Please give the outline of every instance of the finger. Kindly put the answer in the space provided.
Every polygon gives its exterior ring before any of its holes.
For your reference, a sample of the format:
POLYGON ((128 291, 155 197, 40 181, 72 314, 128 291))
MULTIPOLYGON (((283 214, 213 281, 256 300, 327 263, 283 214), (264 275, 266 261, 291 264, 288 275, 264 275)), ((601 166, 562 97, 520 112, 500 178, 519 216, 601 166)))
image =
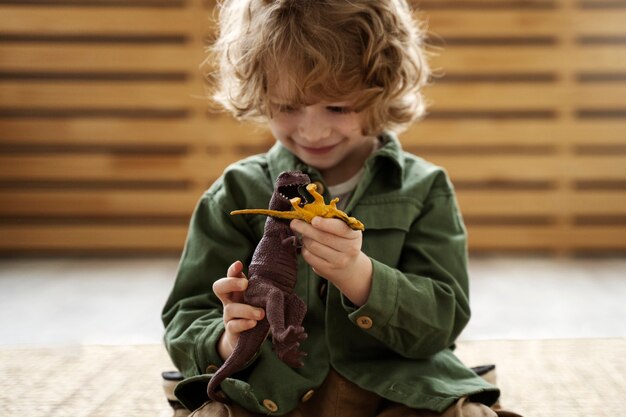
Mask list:
POLYGON ((296 235, 300 235, 310 237, 314 237, 321 232, 315 228, 310 224, 306 222, 299 220, 293 220, 290 225, 292 230, 296 235))
POLYGON ((350 233, 350 238, 322 230, 307 224, 302 234, 303 236, 302 242, 304 243, 307 239, 311 239, 335 250, 340 252, 344 252, 348 248, 360 246, 358 239, 360 235, 353 235, 350 233))
POLYGON ((225 305, 231 302, 240 302, 243 298, 243 291, 248 287, 248 280, 245 278, 237 278, 225 277, 214 282, 212 288, 215 295, 219 298, 223 305, 225 305))
POLYGON ((263 308, 254 307, 250 305, 241 303, 230 303, 224 307, 224 312, 223 316, 224 322, 228 322, 232 320, 242 319, 253 320, 257 321, 262 319, 265 315, 263 308))
POLYGON ((294 233, 302 233, 302 229, 309 225, 305 221, 297 219, 295 219, 290 222, 290 227, 294 233))
POLYGON ((257 324, 257 320, 241 319, 236 319, 230 321, 226 323, 225 327, 227 332, 231 334, 238 334, 244 331, 254 328, 257 324))
POLYGON ((301 253, 306 262, 310 265, 313 271, 318 275, 324 278, 332 268, 332 266, 327 260, 320 257, 314 253, 305 248, 303 248, 301 253))
POLYGON ((316 229, 339 236, 349 239, 353 239, 359 237, 357 236, 362 233, 360 231, 351 229, 345 222, 339 219, 335 218, 323 218, 318 216, 312 219, 311 225, 316 229))
POLYGON ((245 274, 243 272, 243 263, 238 260, 229 266, 227 273, 227 277, 230 277, 245 278, 245 274))
POLYGON ((330 245, 323 243, 312 238, 304 237, 302 239, 302 247, 307 251, 313 254, 329 263, 333 260, 343 255, 341 252, 330 245))

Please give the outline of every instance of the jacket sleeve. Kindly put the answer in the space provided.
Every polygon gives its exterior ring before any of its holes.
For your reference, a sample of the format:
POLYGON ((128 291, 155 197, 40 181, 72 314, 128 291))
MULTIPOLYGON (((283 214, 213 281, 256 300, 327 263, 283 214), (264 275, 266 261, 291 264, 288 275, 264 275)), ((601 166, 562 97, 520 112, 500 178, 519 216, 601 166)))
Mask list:
POLYGON ((358 308, 348 309, 350 319, 358 325, 358 318, 369 317, 374 325, 365 331, 401 355, 410 358, 424 358, 453 345, 456 339, 470 319, 468 288, 466 234, 451 185, 431 189, 417 217, 412 223, 406 235, 397 266, 393 267, 373 259, 373 278, 371 291, 367 303, 358 308))
POLYGON ((222 315, 222 304, 212 291, 212 283, 226 274, 228 268, 235 260, 241 260, 246 267, 254 249, 252 233, 245 220, 240 217, 232 218, 229 213, 236 206, 222 184, 217 184, 201 198, 192 217, 186 243, 178 269, 175 283, 162 312, 162 319, 165 326, 165 345, 175 366, 187 377, 204 373, 208 365, 221 365, 222 361, 216 349, 217 342, 224 330, 222 315))

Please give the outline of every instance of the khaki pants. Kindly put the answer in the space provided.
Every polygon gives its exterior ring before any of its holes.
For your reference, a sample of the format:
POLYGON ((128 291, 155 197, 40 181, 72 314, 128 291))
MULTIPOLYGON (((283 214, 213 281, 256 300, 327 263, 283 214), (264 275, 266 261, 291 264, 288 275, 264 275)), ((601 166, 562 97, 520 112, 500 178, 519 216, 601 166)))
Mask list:
MULTIPOLYGON (((403 405, 387 401, 374 394, 361 389, 332 370, 323 384, 309 400, 300 404, 298 408, 286 415, 286 417, 423 417, 496 417, 497 415, 493 410, 482 404, 470 402, 465 398, 461 398, 458 402, 440 414, 427 410, 419 410, 411 409, 403 405)), ((257 417, 261 415, 252 413, 235 404, 227 405, 216 402, 207 402, 189 416, 198 417, 257 417)))

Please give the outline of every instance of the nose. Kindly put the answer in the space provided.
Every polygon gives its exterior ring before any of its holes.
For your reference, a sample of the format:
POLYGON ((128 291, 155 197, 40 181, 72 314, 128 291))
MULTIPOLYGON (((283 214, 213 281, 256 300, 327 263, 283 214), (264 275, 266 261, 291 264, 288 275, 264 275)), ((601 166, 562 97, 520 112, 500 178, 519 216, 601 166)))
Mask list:
POLYGON ((329 137, 331 133, 331 127, 323 115, 317 109, 311 108, 306 108, 303 114, 298 127, 298 132, 303 139, 310 143, 314 143, 319 142, 329 137))

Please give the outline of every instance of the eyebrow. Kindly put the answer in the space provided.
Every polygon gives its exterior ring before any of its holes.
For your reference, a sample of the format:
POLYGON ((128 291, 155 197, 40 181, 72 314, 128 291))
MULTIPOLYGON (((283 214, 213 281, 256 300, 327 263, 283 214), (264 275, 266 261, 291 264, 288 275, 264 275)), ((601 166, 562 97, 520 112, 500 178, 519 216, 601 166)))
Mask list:
POLYGON ((336 102, 320 100, 316 102, 312 103, 291 101, 285 99, 281 99, 272 97, 268 97, 269 103, 273 105, 291 105, 289 106, 297 105, 301 105, 306 106, 315 104, 322 103, 327 107, 344 107, 349 108, 353 107, 353 103, 349 101, 336 101, 336 102))
POLYGON ((270 103, 274 105, 292 105, 295 103, 285 100, 279 100, 269 99, 269 103, 270 103))

